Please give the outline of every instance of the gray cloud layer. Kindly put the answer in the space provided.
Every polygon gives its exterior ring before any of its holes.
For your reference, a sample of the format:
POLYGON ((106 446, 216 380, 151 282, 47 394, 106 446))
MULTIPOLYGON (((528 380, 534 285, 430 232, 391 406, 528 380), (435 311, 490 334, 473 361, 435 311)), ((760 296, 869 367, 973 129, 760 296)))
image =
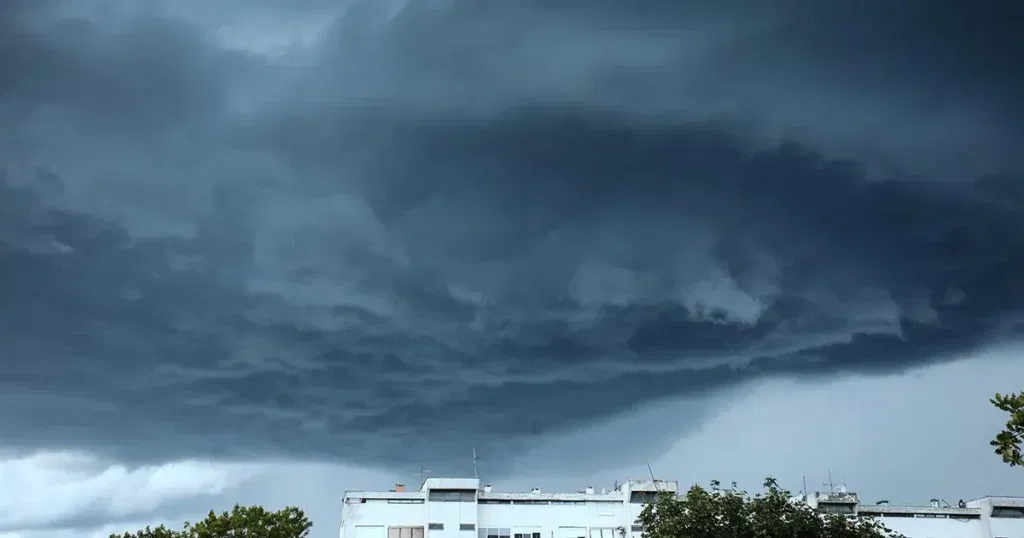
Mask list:
POLYGON ((1021 45, 1010 25, 1020 6, 909 2, 812 3, 670 2, 445 2, 423 0, 405 5, 355 4, 325 28, 315 46, 271 56, 221 47, 224 22, 316 21, 327 3, 272 4, 246 11, 232 4, 205 14, 194 4, 154 4, 149 13, 127 13, 103 2, 72 16, 70 3, 7 2, 0 26, 0 152, 7 173, 0 185, 0 353, 5 361, 0 410, 9 442, 28 448, 77 446, 134 462, 195 455, 245 457, 279 454, 377 464, 432 455, 451 459, 472 443, 500 459, 537 437, 599 420, 660 397, 701 394, 760 376, 897 371, 1017 334, 1024 246, 1021 175, 1021 45))

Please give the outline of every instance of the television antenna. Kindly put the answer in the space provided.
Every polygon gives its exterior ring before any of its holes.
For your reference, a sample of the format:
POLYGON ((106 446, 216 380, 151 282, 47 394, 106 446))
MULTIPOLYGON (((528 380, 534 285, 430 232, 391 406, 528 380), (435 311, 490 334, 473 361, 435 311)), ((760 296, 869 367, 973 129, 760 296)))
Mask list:
POLYGON ((425 469, 423 465, 420 465, 418 475, 420 482, 421 486, 424 482, 426 477, 426 474, 432 472, 431 470, 427 469, 425 469))
POLYGON ((829 493, 846 493, 847 489, 847 485, 845 481, 837 483, 833 481, 832 473, 829 470, 828 475, 828 481, 821 485, 829 487, 829 493))

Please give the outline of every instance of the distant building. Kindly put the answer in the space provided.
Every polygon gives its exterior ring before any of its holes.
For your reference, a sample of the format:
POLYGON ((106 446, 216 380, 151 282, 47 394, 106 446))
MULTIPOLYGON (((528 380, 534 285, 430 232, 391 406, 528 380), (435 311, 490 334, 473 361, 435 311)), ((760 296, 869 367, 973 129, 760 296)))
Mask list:
MULTIPOLYGON (((549 493, 538 490, 516 493, 498 492, 472 478, 427 478, 418 490, 407 490, 400 484, 390 491, 347 491, 343 500, 340 538, 640 538, 642 531, 636 520, 644 506, 659 492, 679 492, 676 481, 630 480, 610 490, 587 488, 575 493, 549 493)), ((885 501, 870 505, 862 504, 856 492, 815 492, 799 499, 820 512, 877 517, 890 528, 911 538, 1024 538, 1024 497, 986 497, 951 505, 935 498, 927 506, 891 506, 885 501)))

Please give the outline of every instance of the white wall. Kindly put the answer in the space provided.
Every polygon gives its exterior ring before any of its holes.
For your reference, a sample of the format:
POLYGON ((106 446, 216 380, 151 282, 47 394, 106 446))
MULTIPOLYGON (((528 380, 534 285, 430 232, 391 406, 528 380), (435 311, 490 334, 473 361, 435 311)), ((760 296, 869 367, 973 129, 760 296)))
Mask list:
MULTIPOLYGON (((909 538, 984 538, 982 523, 980 519, 963 520, 938 518, 884 517, 878 519, 889 528, 909 538)), ((1024 538, 1024 534, 1019 537, 1024 538)))
MULTIPOLYGON (((623 527, 626 538, 639 538, 639 533, 633 533, 631 528, 643 505, 633 503, 588 501, 584 504, 553 504, 547 505, 450 502, 397 503, 393 501, 368 499, 363 503, 344 503, 342 511, 341 538, 386 538, 386 531, 379 526, 420 526, 427 530, 429 523, 442 523, 445 530, 425 531, 426 538, 478 538, 478 529, 495 528, 510 528, 510 534, 539 532, 542 538, 623 538, 615 529, 623 527), (460 531, 462 523, 475 525, 476 531, 460 531)), ((970 520, 921 517, 889 517, 879 518, 886 526, 910 538, 1024 538, 1024 519, 983 518, 970 520)))
POLYGON ((990 518, 991 534, 991 538, 1024 538, 1024 519, 1002 518, 990 518))
POLYGON ((363 503, 343 503, 341 521, 340 538, 363 538, 363 534, 368 531, 360 528, 358 533, 356 527, 377 526, 426 526, 428 519, 426 504, 393 504, 385 500, 368 499, 363 503))
POLYGON ((390 526, 422 526, 427 529, 427 538, 477 538, 477 531, 459 531, 461 523, 473 524, 477 529, 492 528, 509 528, 511 534, 540 532, 542 538, 623 538, 618 534, 605 536, 609 531, 599 532, 592 537, 591 529, 612 529, 623 527, 628 534, 632 524, 642 505, 617 502, 590 502, 586 504, 546 505, 511 504, 479 504, 459 502, 425 502, 421 504, 399 503, 369 499, 362 503, 344 503, 342 510, 341 538, 364 538, 355 534, 355 526, 385 525, 390 526), (429 530, 429 523, 442 523, 444 530, 429 530))
POLYGON ((477 506, 475 502, 428 502, 425 504, 427 515, 427 538, 476 538, 476 531, 460 531, 460 524, 477 524, 477 506), (430 524, 442 524, 444 529, 438 530, 429 529, 430 524))
POLYGON ((623 526, 628 529, 632 523, 626 505, 620 502, 594 502, 583 505, 549 505, 479 504, 479 527, 484 528, 497 527, 526 528, 539 529, 543 538, 561 538, 569 534, 574 538, 581 536, 589 536, 589 532, 578 536, 577 529, 604 528, 612 528, 623 526))

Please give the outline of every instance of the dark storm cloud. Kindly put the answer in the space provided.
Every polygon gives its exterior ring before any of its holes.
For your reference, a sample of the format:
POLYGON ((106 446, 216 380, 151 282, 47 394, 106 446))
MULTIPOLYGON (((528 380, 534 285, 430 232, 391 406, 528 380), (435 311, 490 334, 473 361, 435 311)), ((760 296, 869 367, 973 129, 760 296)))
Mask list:
POLYGON ((760 376, 899 371, 1015 335, 1024 283, 1017 274, 1024 254, 1024 189, 1016 172, 1020 46, 1006 27, 1017 7, 857 3, 858 9, 792 2, 771 9, 747 2, 620 3, 423 2, 396 13, 357 5, 323 35, 319 50, 282 59, 218 50, 211 29, 193 21, 133 16, 106 23, 56 20, 61 4, 12 13, 2 27, 3 104, 6 175, 0 194, 0 344, 5 362, 0 406, 8 442, 25 448, 78 446, 136 462, 185 455, 330 457, 380 465, 433 453, 439 461, 454 458, 471 443, 497 460, 540 437, 603 419, 665 396, 702 395, 760 376))

